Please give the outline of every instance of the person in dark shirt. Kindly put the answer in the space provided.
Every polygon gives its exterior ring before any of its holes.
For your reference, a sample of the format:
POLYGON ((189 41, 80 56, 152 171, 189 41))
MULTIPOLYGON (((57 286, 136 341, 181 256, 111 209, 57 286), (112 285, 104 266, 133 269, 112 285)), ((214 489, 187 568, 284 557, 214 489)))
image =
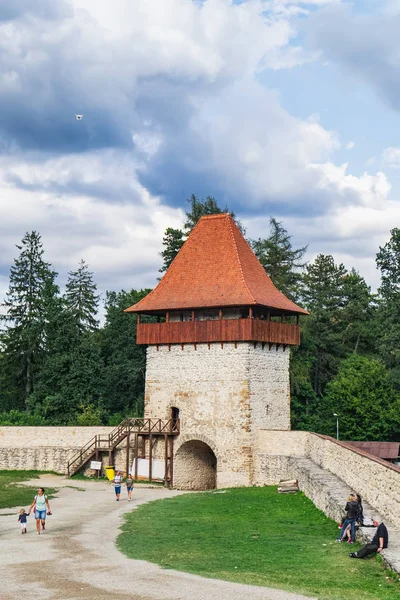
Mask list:
POLYGON ((21 534, 26 534, 27 532, 27 516, 28 516, 24 509, 21 509, 19 514, 18 521, 20 523, 21 529, 21 534))
POLYGON ((367 556, 376 552, 380 553, 383 549, 388 547, 388 532, 386 527, 384 523, 380 523, 380 524, 376 521, 372 522, 377 528, 376 532, 371 542, 366 545, 356 552, 351 553, 348 555, 352 558, 364 558, 367 556))
POLYGON ((351 531, 351 537, 350 541, 351 543, 355 541, 355 528, 357 519, 359 515, 360 507, 359 503, 358 503, 356 494, 351 494, 349 497, 345 507, 346 517, 343 523, 341 531, 336 541, 342 542, 345 535, 347 527, 350 525, 351 531))

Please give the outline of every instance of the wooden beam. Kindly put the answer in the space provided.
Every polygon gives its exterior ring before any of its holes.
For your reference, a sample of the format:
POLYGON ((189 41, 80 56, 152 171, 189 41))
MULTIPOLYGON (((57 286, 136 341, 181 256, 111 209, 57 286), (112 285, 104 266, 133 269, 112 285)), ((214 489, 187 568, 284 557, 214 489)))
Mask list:
POLYGON ((135 468, 134 479, 137 480, 138 474, 138 439, 139 435, 136 431, 135 436, 135 444, 134 448, 135 464, 135 468))
POLYGON ((164 486, 167 487, 168 485, 168 434, 165 434, 164 439, 164 486))
POLYGON ((130 449, 130 433, 128 433, 126 440, 127 440, 126 451, 126 470, 127 476, 129 473, 129 469, 130 463, 129 459, 130 449))
POLYGON ((141 315, 139 312, 137 315, 137 324, 139 324, 140 326, 141 322, 141 315))
POLYGON ((150 434, 149 437, 149 481, 152 482, 152 461, 153 453, 152 434, 150 434))
POLYGON ((170 464, 169 473, 169 481, 170 487, 173 487, 173 442, 174 444, 173 436, 170 436, 169 441, 169 466, 170 464))
POLYGON ((252 319, 253 317, 253 308, 251 307, 249 307, 249 319, 252 319))

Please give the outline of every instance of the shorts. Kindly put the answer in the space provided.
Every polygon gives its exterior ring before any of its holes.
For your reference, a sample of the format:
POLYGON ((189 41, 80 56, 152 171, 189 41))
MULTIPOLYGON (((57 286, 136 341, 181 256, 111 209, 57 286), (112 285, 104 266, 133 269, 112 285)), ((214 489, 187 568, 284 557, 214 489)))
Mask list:
POLYGON ((35 510, 35 519, 45 520, 46 518, 46 510, 35 510))
POLYGON ((27 523, 22 523, 21 521, 20 526, 21 524, 21 529, 26 529, 27 527, 27 523))
POLYGON ((115 486, 115 494, 120 494, 121 492, 121 485, 117 486, 115 486))
POLYGON ((133 486, 129 487, 127 487, 127 492, 131 492, 133 488, 133 486))

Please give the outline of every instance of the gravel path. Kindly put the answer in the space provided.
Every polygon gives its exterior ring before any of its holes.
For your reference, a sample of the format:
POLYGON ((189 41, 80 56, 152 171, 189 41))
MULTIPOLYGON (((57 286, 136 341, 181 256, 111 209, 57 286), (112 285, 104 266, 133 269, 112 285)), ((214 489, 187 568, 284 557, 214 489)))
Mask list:
POLYGON ((112 488, 107 482, 73 481, 55 476, 42 476, 41 480, 28 483, 33 485, 56 487, 59 491, 51 503, 53 515, 47 521, 48 530, 45 535, 36 536, 33 517, 28 518, 28 535, 21 535, 17 524, 17 509, 0 509, 0 600, 48 600, 104 600, 241 600, 246 597, 255 600, 299 600, 306 597, 273 589, 235 584, 164 569, 143 561, 134 561, 127 558, 116 549, 115 540, 123 513, 134 508, 137 504, 160 498, 173 497, 181 492, 162 489, 135 488, 133 503, 128 503, 124 494, 119 504, 115 501, 112 488))

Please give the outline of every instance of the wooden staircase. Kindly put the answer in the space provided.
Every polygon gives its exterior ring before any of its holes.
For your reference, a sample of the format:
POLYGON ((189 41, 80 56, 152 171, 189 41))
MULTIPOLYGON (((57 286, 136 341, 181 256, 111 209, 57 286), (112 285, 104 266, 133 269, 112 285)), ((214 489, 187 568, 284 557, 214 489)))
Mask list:
POLYGON ((150 439, 150 458, 151 460, 152 442, 154 436, 163 436, 165 439, 166 454, 165 459, 167 462, 167 454, 168 442, 172 442, 174 437, 178 435, 180 431, 180 424, 179 419, 171 419, 167 420, 157 419, 133 418, 127 418, 107 435, 96 435, 87 442, 71 459, 67 465, 67 473, 69 477, 76 473, 89 461, 93 459, 99 460, 103 453, 108 453, 110 466, 112 464, 114 451, 119 444, 127 439, 127 466, 129 463, 129 457, 130 437, 134 434, 135 442, 135 457, 137 456, 138 438, 143 437, 150 439))

